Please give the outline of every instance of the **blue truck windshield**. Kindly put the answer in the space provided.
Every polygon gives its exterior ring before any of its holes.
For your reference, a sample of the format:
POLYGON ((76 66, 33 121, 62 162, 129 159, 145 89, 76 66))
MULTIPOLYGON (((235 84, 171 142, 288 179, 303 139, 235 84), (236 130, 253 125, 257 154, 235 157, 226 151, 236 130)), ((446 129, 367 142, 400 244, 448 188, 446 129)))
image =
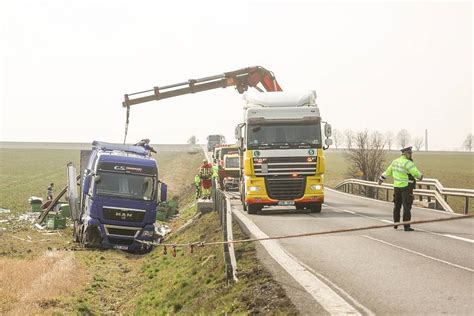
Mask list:
POLYGON ((270 125, 266 124, 258 125, 249 125, 247 129, 247 149, 282 148, 320 148, 322 143, 321 140, 321 128, 319 123, 291 124, 285 123, 287 124, 278 124, 270 125))
POLYGON ((149 176, 111 172, 99 172, 100 179, 96 184, 96 191, 99 196, 104 196, 128 199, 149 201, 154 199, 155 185, 154 177, 149 176))

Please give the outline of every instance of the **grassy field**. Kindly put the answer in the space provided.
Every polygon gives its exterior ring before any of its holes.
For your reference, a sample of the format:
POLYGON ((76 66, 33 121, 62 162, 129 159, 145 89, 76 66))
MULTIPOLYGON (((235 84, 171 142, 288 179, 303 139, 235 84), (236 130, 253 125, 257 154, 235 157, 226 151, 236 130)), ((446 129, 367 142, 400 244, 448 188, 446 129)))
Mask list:
MULTIPOLYGON (((413 158, 419 170, 424 174, 425 178, 437 178, 445 187, 474 189, 474 153, 438 152, 414 152, 413 158)), ((343 150, 329 150, 325 152, 326 162, 326 171, 325 180, 328 186, 333 187, 343 180, 347 178, 347 164, 345 160, 343 150)), ((461 213, 464 203, 464 199, 460 198, 449 197, 448 200, 457 211, 461 213)), ((393 159, 399 157, 399 152, 392 151, 387 153, 385 166, 388 166, 393 159)), ((471 201, 470 211, 474 211, 474 201, 471 201)))
MULTIPOLYGON (((29 222, 21 222, 16 219, 18 215, 29 209, 28 197, 33 195, 45 197, 47 185, 51 182, 56 183, 56 194, 66 182, 65 165, 70 161, 78 163, 79 151, 58 149, 4 149, 0 150, 1 168, 0 207, 12 209, 12 214, 0 214, 0 220, 10 220, 0 224, 0 314, 14 315, 27 314, 161 314, 184 313, 188 314, 265 313, 296 314, 296 310, 281 287, 273 281, 271 275, 258 263, 253 243, 236 246, 239 271, 239 284, 230 286, 225 279, 222 247, 216 246, 195 249, 192 255, 187 248, 178 248, 176 258, 171 256, 171 248, 165 256, 159 246, 147 255, 137 255, 119 251, 86 250, 73 243, 71 228, 52 233, 34 230, 29 222)), ((181 152, 159 152, 157 157, 161 179, 169 185, 171 196, 178 199, 180 215, 177 219, 166 223, 175 230, 196 214, 194 202, 193 179, 202 158, 202 154, 191 154, 181 152)), ((189 242, 222 240, 222 234, 217 213, 210 213, 198 219, 179 234, 171 235, 168 242, 189 242)), ((244 238, 239 227, 234 226, 234 238, 244 238)))

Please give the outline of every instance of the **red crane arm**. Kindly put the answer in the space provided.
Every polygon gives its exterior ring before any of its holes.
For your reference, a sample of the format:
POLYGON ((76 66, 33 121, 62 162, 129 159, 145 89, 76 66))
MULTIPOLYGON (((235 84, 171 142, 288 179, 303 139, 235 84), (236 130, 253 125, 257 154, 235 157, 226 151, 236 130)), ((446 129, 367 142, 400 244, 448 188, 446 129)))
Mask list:
POLYGON ((159 87, 155 87, 152 89, 129 94, 125 94, 124 98, 123 107, 129 107, 132 105, 151 101, 174 97, 181 95, 200 92, 220 88, 225 88, 234 85, 239 94, 245 92, 250 86, 260 91, 264 91, 257 85, 261 84, 266 91, 282 91, 273 73, 260 66, 253 66, 229 72, 219 75, 195 79, 191 79, 185 82, 159 87))

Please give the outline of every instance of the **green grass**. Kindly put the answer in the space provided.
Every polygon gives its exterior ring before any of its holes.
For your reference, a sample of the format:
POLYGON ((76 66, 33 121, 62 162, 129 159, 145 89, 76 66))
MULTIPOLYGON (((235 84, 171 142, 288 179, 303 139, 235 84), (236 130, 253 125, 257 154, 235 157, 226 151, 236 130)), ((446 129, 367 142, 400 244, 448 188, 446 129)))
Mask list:
MULTIPOLYGON (((165 256, 161 247, 157 247, 149 254, 139 255, 113 250, 97 250, 75 251, 74 257, 79 266, 76 273, 83 273, 83 283, 76 284, 77 290, 68 296, 50 298, 56 303, 40 308, 41 313, 57 314, 172 314, 176 313, 193 314, 223 314, 227 313, 250 314, 264 313, 269 314, 297 314, 295 307, 286 296, 284 291, 258 261, 253 243, 236 245, 239 283, 230 285, 225 278, 222 246, 211 246, 195 249, 192 255, 189 248, 178 248, 176 258, 171 255, 171 248, 165 256)), ((1 166, 0 171, 0 207, 10 208, 16 214, 30 209, 26 199, 33 195, 45 197, 48 184, 54 181, 57 193, 66 182, 66 163, 72 161, 77 167, 80 150, 44 149, 0 149, 1 166)), ((193 185, 194 175, 203 158, 200 154, 191 155, 184 152, 159 152, 158 157, 160 178, 170 185, 170 195, 179 201, 180 218, 166 224, 175 230, 196 214, 193 185)), ((2 241, 0 245, 0 260, 19 260, 26 264, 35 258, 42 257, 49 248, 58 249, 77 247, 72 241, 71 227, 61 231, 61 235, 46 236, 27 225, 18 225, 14 222, 1 224, 8 229, 2 232, 2 241), (30 243, 12 237, 31 238, 34 242, 30 243)), ((217 213, 210 213, 201 217, 179 234, 174 235, 168 242, 222 241, 222 234, 217 213)), ((235 224, 234 237, 241 240, 245 237, 235 224)), ((0 219, 11 216, 6 214, 0 214, 0 219)), ((0 309, 7 308, 0 300, 0 309)))
MULTIPOLYGON (((444 152, 414 152, 413 157, 415 163, 418 169, 423 173, 425 178, 434 178, 439 180, 445 187, 458 188, 474 189, 474 154, 466 153, 444 152)), ((345 159, 343 150, 330 150, 325 152, 326 162, 326 168, 325 181, 328 186, 333 187, 343 180, 347 178, 347 163, 345 159)), ((448 197, 448 201, 457 212, 462 212, 464 203, 464 198, 448 197)), ((392 151, 387 153, 387 157, 385 165, 388 166, 393 159, 399 157, 399 152, 392 151)), ((470 211, 474 211, 474 201, 470 200, 470 211)))

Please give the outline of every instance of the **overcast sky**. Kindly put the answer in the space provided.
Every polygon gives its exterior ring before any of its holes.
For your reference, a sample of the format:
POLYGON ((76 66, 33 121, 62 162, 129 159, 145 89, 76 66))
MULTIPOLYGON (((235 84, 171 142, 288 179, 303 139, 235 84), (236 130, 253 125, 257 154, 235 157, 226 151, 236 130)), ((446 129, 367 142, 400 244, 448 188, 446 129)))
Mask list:
MULTIPOLYGON (((467 134, 473 131, 472 66, 472 3, 384 2, 350 3, 279 1, 61 1, 0 1, 0 55, 0 141, 90 142, 94 139, 112 142, 123 142, 125 110, 121 105, 124 94, 196 78, 219 74, 257 64, 273 71, 284 90, 316 90, 321 114, 336 129, 391 131, 395 134, 401 129, 407 129, 412 136, 422 136, 428 128, 430 149, 452 150, 460 147, 467 134)), ((242 97, 232 87, 132 106, 128 142, 147 137, 154 143, 184 143, 193 134, 203 141, 208 134, 221 133, 233 141, 234 126, 242 121, 242 97)))

